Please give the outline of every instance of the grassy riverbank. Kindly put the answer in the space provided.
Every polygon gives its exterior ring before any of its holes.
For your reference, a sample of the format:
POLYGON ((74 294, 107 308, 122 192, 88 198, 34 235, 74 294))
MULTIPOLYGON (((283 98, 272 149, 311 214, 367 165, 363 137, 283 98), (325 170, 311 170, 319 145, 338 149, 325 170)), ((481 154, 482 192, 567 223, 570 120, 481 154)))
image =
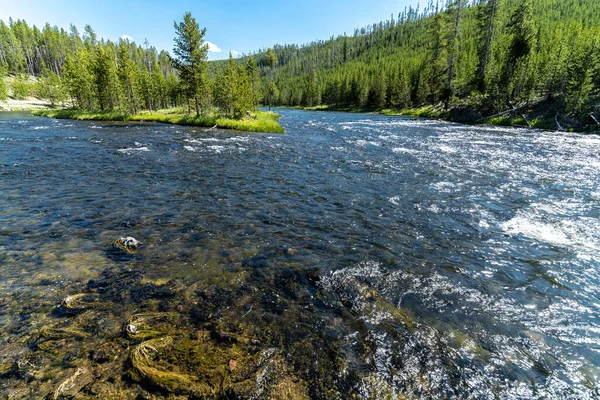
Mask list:
POLYGON ((212 127, 250 132, 280 133, 284 133, 285 131, 278 121, 280 116, 273 112, 261 111, 253 112, 250 117, 246 117, 240 120, 224 118, 217 115, 213 115, 196 117, 191 115, 187 115, 184 110, 180 109, 169 109, 153 111, 145 111, 135 114, 122 113, 118 111, 94 112, 84 111, 69 109, 47 110, 37 110, 32 112, 33 115, 61 119, 93 120, 98 121, 126 121, 153 122, 204 127, 212 127))

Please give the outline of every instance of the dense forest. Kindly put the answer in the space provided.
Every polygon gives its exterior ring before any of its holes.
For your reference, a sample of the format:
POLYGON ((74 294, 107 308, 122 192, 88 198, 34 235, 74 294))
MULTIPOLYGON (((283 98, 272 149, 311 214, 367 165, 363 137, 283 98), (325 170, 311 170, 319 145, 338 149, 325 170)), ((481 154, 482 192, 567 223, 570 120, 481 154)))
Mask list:
POLYGON ((272 75, 278 90, 275 103, 280 105, 308 107, 326 105, 343 109, 403 109, 430 106, 443 110, 459 107, 471 108, 488 115, 514 108, 520 109, 529 104, 545 104, 562 119, 577 119, 594 124, 593 118, 598 118, 598 91, 600 87, 600 60, 597 56, 600 45, 600 2, 596 0, 460 0, 438 1, 431 0, 424 9, 410 7, 387 20, 354 31, 353 35, 344 35, 306 45, 278 45, 273 47, 278 63, 272 72, 266 51, 255 54, 264 82, 272 75))
MULTIPOLYGON (((281 45, 235 60, 206 62, 206 48, 198 56, 198 70, 191 75, 181 68, 180 57, 174 58, 165 51, 158 51, 146 42, 143 46, 124 40, 117 42, 98 40, 89 24, 81 35, 73 25, 68 31, 47 25, 40 29, 21 20, 0 21, 0 75, 12 75, 8 80, 13 97, 23 97, 32 93, 53 103, 65 103, 81 109, 135 111, 182 106, 201 114, 217 109, 224 115, 240 117, 257 104, 311 107, 325 105, 339 109, 398 110, 427 107, 448 112, 457 109, 476 110, 475 116, 501 114, 505 110, 518 111, 532 105, 542 105, 560 129, 559 119, 569 125, 599 124, 600 59, 596 55, 600 46, 600 3, 595 0, 430 0, 426 7, 408 8, 389 19, 337 37, 304 45, 281 45), (27 76, 38 77, 34 85, 27 76)), ((0 80, 0 99, 8 93, 5 82, 0 80)), ((176 35, 185 33, 183 25, 175 23, 176 35)), ((197 45, 202 47, 205 30, 200 30, 197 45)))
POLYGON ((187 12, 183 22, 175 23, 175 38, 174 57, 164 50, 159 52, 145 41, 143 46, 122 39, 116 43, 109 40, 99 40, 91 26, 86 25, 82 34, 71 24, 69 31, 47 24, 40 30, 35 26, 31 27, 23 20, 5 22, 0 20, 0 76, 8 79, 0 79, 0 100, 5 99, 9 93, 15 98, 22 99, 32 95, 47 100, 53 104, 68 105, 81 110, 118 111, 134 114, 142 110, 153 110, 177 107, 186 107, 188 112, 195 108, 197 115, 217 111, 225 117, 240 117, 257 105, 257 89, 258 69, 252 57, 246 57, 244 66, 238 66, 232 58, 218 69, 211 68, 210 77, 207 56, 207 46, 203 40, 206 29, 201 29, 191 14, 187 12))

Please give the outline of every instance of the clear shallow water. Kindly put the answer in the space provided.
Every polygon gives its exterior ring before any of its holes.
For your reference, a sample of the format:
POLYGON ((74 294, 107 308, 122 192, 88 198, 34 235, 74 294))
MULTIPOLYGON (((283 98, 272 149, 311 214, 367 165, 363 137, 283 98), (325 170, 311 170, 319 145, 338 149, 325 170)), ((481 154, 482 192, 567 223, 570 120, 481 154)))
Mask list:
MULTIPOLYGON (((0 124, 0 286, 4 304, 0 316, 0 362, 18 365, 0 379, 4 393, 18 392, 27 378, 19 369, 19 361, 41 351, 28 335, 34 330, 69 322, 51 310, 67 295, 83 291, 100 293, 93 284, 114 271, 140 273, 140 287, 166 287, 173 278, 209 297, 216 315, 232 309, 237 322, 251 311, 258 322, 257 339, 269 324, 300 326, 298 337, 270 341, 267 350, 280 351, 291 375, 302 381, 302 390, 313 398, 327 396, 321 386, 332 385, 338 393, 370 398, 392 395, 474 398, 596 398, 600 376, 600 137, 525 130, 470 126, 369 115, 281 110, 286 135, 246 134, 164 125, 96 123, 5 115, 0 124), (321 383, 322 373, 295 360, 294 343, 303 341, 336 350, 332 382, 321 383), (112 241, 123 235, 135 236, 145 244, 136 257, 114 257, 108 250, 112 241), (231 290, 227 296, 207 295, 218 290, 231 290), (275 322, 265 319, 271 314, 278 316, 275 322)), ((119 304, 125 310, 177 310, 195 322, 198 298, 172 288, 173 296, 156 306, 159 296, 129 296, 119 304)), ((45 379, 34 392, 53 391, 60 380, 45 379)), ((67 374, 87 356, 81 354, 59 367, 67 374)), ((117 330, 98 336, 97 344, 124 335, 117 330)), ((321 363, 316 348, 304 355, 321 363)), ((120 387, 132 387, 138 383, 123 381, 120 387)), ((109 314, 125 323, 125 315, 109 314)))

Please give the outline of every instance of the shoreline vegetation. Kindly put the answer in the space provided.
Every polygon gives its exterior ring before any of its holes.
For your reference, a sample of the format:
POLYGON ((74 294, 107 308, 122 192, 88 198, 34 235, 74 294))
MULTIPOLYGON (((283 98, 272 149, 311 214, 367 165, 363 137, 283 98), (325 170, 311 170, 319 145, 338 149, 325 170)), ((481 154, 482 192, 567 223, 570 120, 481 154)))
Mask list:
MULTIPOLYGON (((600 60, 597 56, 599 49, 600 19, 596 0, 569 2, 557 0, 487 0, 477 1, 453 0, 445 2, 430 2, 415 9, 410 7, 386 20, 356 29, 351 33, 302 45, 276 45, 273 49, 280 62, 271 73, 279 91, 273 104, 310 109, 371 112, 444 119, 456 122, 533 127, 553 130, 598 133, 600 129, 600 60)), ((264 52, 254 55, 259 65, 264 65, 268 55, 264 52)))
POLYGON ((397 109, 381 109, 323 105, 308 107, 296 106, 290 108, 308 111, 324 111, 335 112, 368 113, 391 116, 408 117, 442 120, 444 121, 474 125, 507 126, 522 128, 530 128, 568 132, 574 132, 588 134, 600 134, 600 124, 590 116, 587 122, 580 119, 566 118, 561 121, 558 116, 554 106, 544 99, 499 113, 485 115, 484 110, 468 107, 458 107, 446 110, 441 104, 439 107, 428 105, 417 108, 397 109))
POLYGON ((182 108, 175 108, 152 111, 145 110, 135 114, 123 113, 119 111, 112 111, 96 112, 71 109, 35 110, 31 113, 36 116, 63 119, 89 120, 100 121, 121 121, 144 122, 153 122, 201 127, 225 129, 248 132, 279 133, 285 133, 284 129, 278 122, 280 115, 271 111, 261 111, 251 112, 249 116, 239 119, 224 118, 218 115, 204 115, 196 116, 188 115, 182 108))
MULTIPOLYGON (((600 58, 594 57, 600 46, 594 39, 600 32, 600 17, 590 11, 598 0, 582 0, 576 4, 559 0, 519 1, 485 0, 474 2, 455 0, 405 10, 385 21, 355 29, 353 33, 304 44, 277 45, 252 54, 226 60, 208 61, 208 43, 203 40, 206 32, 188 12, 180 23, 174 21, 175 41, 172 53, 128 40, 100 40, 88 24, 82 35, 74 25, 67 31, 47 25, 40 29, 21 20, 0 23, 0 46, 6 53, 0 60, 0 98, 26 99, 32 94, 54 106, 60 104, 89 112, 140 114, 145 110, 184 108, 194 111, 199 126, 219 125, 213 114, 217 112, 228 120, 244 121, 259 104, 317 110, 364 112, 439 119, 462 123, 528 127, 569 132, 600 133, 600 58)), ((172 124, 174 119, 190 124, 191 117, 161 117, 156 118, 172 124)), ((245 122, 220 124, 238 130, 245 122)))
POLYGON ((173 52, 160 51, 146 43, 142 47, 127 39, 121 39, 117 42, 99 39, 91 27, 86 25, 83 35, 71 24, 70 33, 47 24, 41 31, 36 27, 30 28, 24 20, 10 21, 8 25, 0 20, 0 49, 10 49, 10 53, 0 56, 0 100, 25 100, 33 96, 48 101, 50 110, 35 111, 33 115, 70 119, 116 121, 143 121, 220 128, 251 132, 284 133, 284 129, 278 124, 278 114, 259 111, 260 95, 259 67, 251 56, 241 66, 231 55, 225 65, 211 65, 208 60, 209 43, 204 40, 207 28, 202 28, 188 11, 181 22, 173 21, 175 32, 173 52))

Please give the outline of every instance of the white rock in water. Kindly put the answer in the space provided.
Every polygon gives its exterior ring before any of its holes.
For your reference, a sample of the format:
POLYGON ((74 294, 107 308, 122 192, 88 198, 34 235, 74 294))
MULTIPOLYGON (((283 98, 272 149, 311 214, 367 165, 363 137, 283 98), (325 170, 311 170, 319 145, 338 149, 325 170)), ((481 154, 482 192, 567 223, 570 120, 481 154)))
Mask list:
POLYGON ((143 244, 133 237, 129 236, 126 237, 122 237, 119 239, 123 245, 129 248, 136 248, 140 245, 143 244))
POLYGON ((131 324, 129 324, 126 329, 128 333, 130 333, 132 335, 136 335, 138 332, 137 327, 135 325, 131 324))
POLYGON ((143 243, 139 241, 133 237, 129 236, 126 237, 121 237, 114 242, 114 245, 119 248, 126 251, 126 252, 131 253, 135 252, 140 245, 143 243))

